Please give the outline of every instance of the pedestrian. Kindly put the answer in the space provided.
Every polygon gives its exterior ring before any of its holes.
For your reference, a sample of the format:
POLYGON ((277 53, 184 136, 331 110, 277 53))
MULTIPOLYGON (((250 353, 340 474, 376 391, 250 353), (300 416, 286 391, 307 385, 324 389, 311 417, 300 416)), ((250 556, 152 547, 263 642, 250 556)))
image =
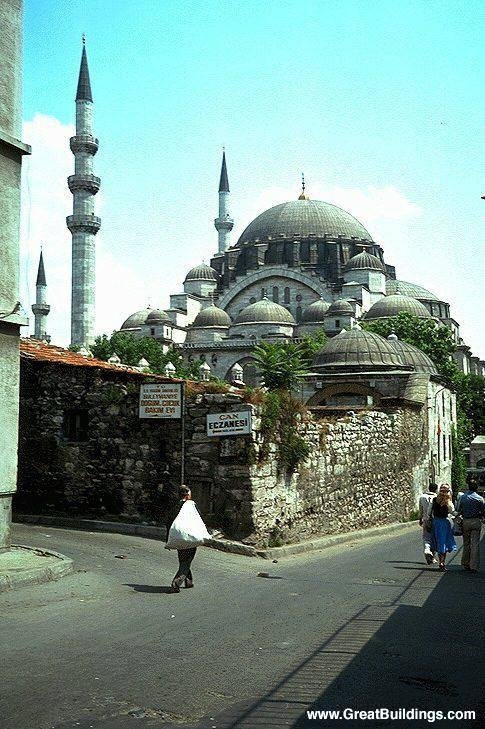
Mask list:
POLYGON ((451 495, 451 489, 449 485, 444 484, 440 486, 438 494, 432 502, 431 509, 433 540, 433 544, 434 550, 438 552, 439 565, 438 567, 440 571, 446 571, 445 560, 446 562, 446 554, 456 550, 457 548, 453 533, 452 525, 448 517, 456 513, 455 511, 451 495))
MULTIPOLYGON (((191 570, 191 565, 196 553, 196 547, 184 549, 177 549, 179 565, 179 568, 172 581, 171 586, 173 592, 179 593, 181 587, 190 588, 194 587, 193 576, 191 570)), ((171 525, 180 511, 181 508, 186 501, 192 500, 191 489, 183 484, 179 489, 179 500, 172 511, 171 518, 167 527, 167 543, 171 525)))
POLYGON ((480 561, 480 555, 479 551, 480 545, 481 521, 485 516, 485 500, 476 491, 476 484, 471 482, 468 488, 468 492, 464 493, 461 498, 458 506, 457 513, 463 517, 462 527, 463 539, 463 548, 461 564, 465 570, 478 573, 480 561))
POLYGON ((430 524, 429 519, 431 511, 432 502, 436 495, 438 487, 436 483, 430 483, 427 492, 422 494, 419 499, 419 524, 422 528, 423 548, 424 556, 427 564, 438 563, 435 557, 435 553, 432 548, 433 542, 433 537, 432 533, 429 529, 430 524))

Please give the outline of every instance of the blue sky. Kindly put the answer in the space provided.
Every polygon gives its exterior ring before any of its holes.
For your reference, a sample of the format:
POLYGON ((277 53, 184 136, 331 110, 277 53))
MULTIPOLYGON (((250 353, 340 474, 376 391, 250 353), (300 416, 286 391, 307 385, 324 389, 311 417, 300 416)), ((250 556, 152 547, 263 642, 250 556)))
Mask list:
POLYGON ((203 2, 80 0, 74 4, 59 0, 25 0, 24 93, 24 137, 35 151, 26 167, 22 262, 25 304, 31 304, 39 244, 43 239, 51 308, 48 324, 56 340, 66 342, 69 336, 69 291, 70 237, 64 223, 72 202, 64 179, 74 168, 68 145, 83 31, 86 35, 100 149, 94 164, 103 184, 96 203, 104 225, 98 237, 98 331, 112 331, 133 311, 149 304, 168 307, 168 295, 180 290, 185 271, 216 251, 217 186, 222 145, 226 145, 235 224, 234 239, 259 211, 298 194, 300 171, 305 171, 310 196, 339 204, 360 219, 384 248, 386 260, 396 266, 399 279, 418 282, 449 301, 466 341, 484 358, 482 281, 483 277, 483 142, 484 98, 483 89, 485 6, 482 2, 327 1, 203 2))

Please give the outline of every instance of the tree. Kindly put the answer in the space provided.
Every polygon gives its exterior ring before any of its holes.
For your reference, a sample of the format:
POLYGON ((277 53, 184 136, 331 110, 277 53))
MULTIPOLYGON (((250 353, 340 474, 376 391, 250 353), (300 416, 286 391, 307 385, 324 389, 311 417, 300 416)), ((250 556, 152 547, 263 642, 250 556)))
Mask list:
POLYGON ((298 346, 292 342, 285 343, 281 342, 273 343, 264 342, 254 347, 253 351, 257 365, 266 387, 271 390, 291 390, 295 388, 298 382, 305 372, 301 351, 298 346))
POLYGON ((386 338, 393 332, 401 340, 417 347, 431 358, 441 375, 449 382, 457 370, 456 365, 451 361, 451 357, 456 347, 451 331, 447 326, 437 324, 433 319, 423 319, 408 313, 402 312, 396 316, 385 319, 366 322, 361 323, 364 329, 378 334, 386 338))
POLYGON ((110 338, 106 334, 97 337, 91 348, 93 356, 106 362, 116 352, 122 363, 134 367, 143 358, 147 360, 153 373, 164 374, 164 369, 169 361, 175 366, 175 376, 182 378, 195 380, 199 379, 199 369, 201 362, 185 363, 179 354, 173 348, 164 353, 161 343, 150 337, 138 338, 129 333, 115 332, 110 338))

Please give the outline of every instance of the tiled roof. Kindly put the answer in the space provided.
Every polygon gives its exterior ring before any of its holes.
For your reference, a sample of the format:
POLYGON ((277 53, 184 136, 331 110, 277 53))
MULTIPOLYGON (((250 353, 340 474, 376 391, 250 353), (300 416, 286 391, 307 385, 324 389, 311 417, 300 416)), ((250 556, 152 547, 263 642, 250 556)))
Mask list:
POLYGON ((78 353, 73 352, 67 349, 47 344, 38 340, 30 339, 20 339, 20 355, 22 359, 48 362, 80 367, 89 367, 108 370, 112 373, 125 373, 131 375, 137 375, 141 377, 149 377, 158 381, 165 382, 174 382, 181 381, 174 378, 169 378, 159 375, 141 372, 136 369, 126 366, 121 366, 113 365, 101 360, 90 357, 86 357, 78 353))

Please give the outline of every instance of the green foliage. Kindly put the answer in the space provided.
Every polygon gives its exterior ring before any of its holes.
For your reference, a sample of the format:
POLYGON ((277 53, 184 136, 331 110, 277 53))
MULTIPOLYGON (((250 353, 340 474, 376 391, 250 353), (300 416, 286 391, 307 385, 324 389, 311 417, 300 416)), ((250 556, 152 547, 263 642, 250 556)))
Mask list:
POLYGON ((75 344, 71 344, 70 346, 69 344, 68 350, 72 352, 77 353, 80 351, 81 347, 81 345, 75 344))
POLYGON ((361 323, 364 329, 378 334, 386 338, 393 332, 401 340, 417 347, 431 358, 441 375, 449 381, 456 369, 450 358, 456 347, 452 334, 449 328, 443 325, 438 325, 433 319, 421 319, 411 314, 402 312, 396 316, 383 320, 371 321, 361 323))
POLYGON ((453 384, 457 397, 457 407, 458 411, 466 415, 469 421, 469 431, 468 436, 469 440, 473 439, 476 435, 485 433, 485 378, 478 375, 470 374, 465 374, 457 370, 453 376, 453 384))
POLYGON ((266 387, 270 390, 294 390, 302 376, 308 372, 311 367, 314 356, 326 342, 326 336, 322 330, 314 336, 305 336, 300 344, 291 341, 275 342, 264 342, 254 347, 253 351, 257 365, 266 387))
POLYGON ((169 361, 175 366, 175 376, 180 378, 198 380, 199 376, 200 361, 185 363, 182 358, 175 350, 171 349, 165 353, 161 344, 153 338, 149 337, 138 338, 129 333, 115 332, 110 338, 106 334, 97 337, 91 349, 93 356, 106 362, 115 352, 123 364, 135 367, 141 358, 145 358, 149 363, 151 372, 158 374, 164 374, 164 369, 169 361))
POLYGON ((261 417, 261 431, 263 438, 263 445, 260 452, 260 460, 266 459, 269 452, 269 443, 276 441, 277 445, 277 455, 279 466, 287 471, 294 471, 298 465, 308 457, 310 449, 305 440, 298 435, 296 426, 297 422, 297 415, 302 413, 305 409, 301 402, 297 401, 288 391, 281 390, 266 392, 261 417))

